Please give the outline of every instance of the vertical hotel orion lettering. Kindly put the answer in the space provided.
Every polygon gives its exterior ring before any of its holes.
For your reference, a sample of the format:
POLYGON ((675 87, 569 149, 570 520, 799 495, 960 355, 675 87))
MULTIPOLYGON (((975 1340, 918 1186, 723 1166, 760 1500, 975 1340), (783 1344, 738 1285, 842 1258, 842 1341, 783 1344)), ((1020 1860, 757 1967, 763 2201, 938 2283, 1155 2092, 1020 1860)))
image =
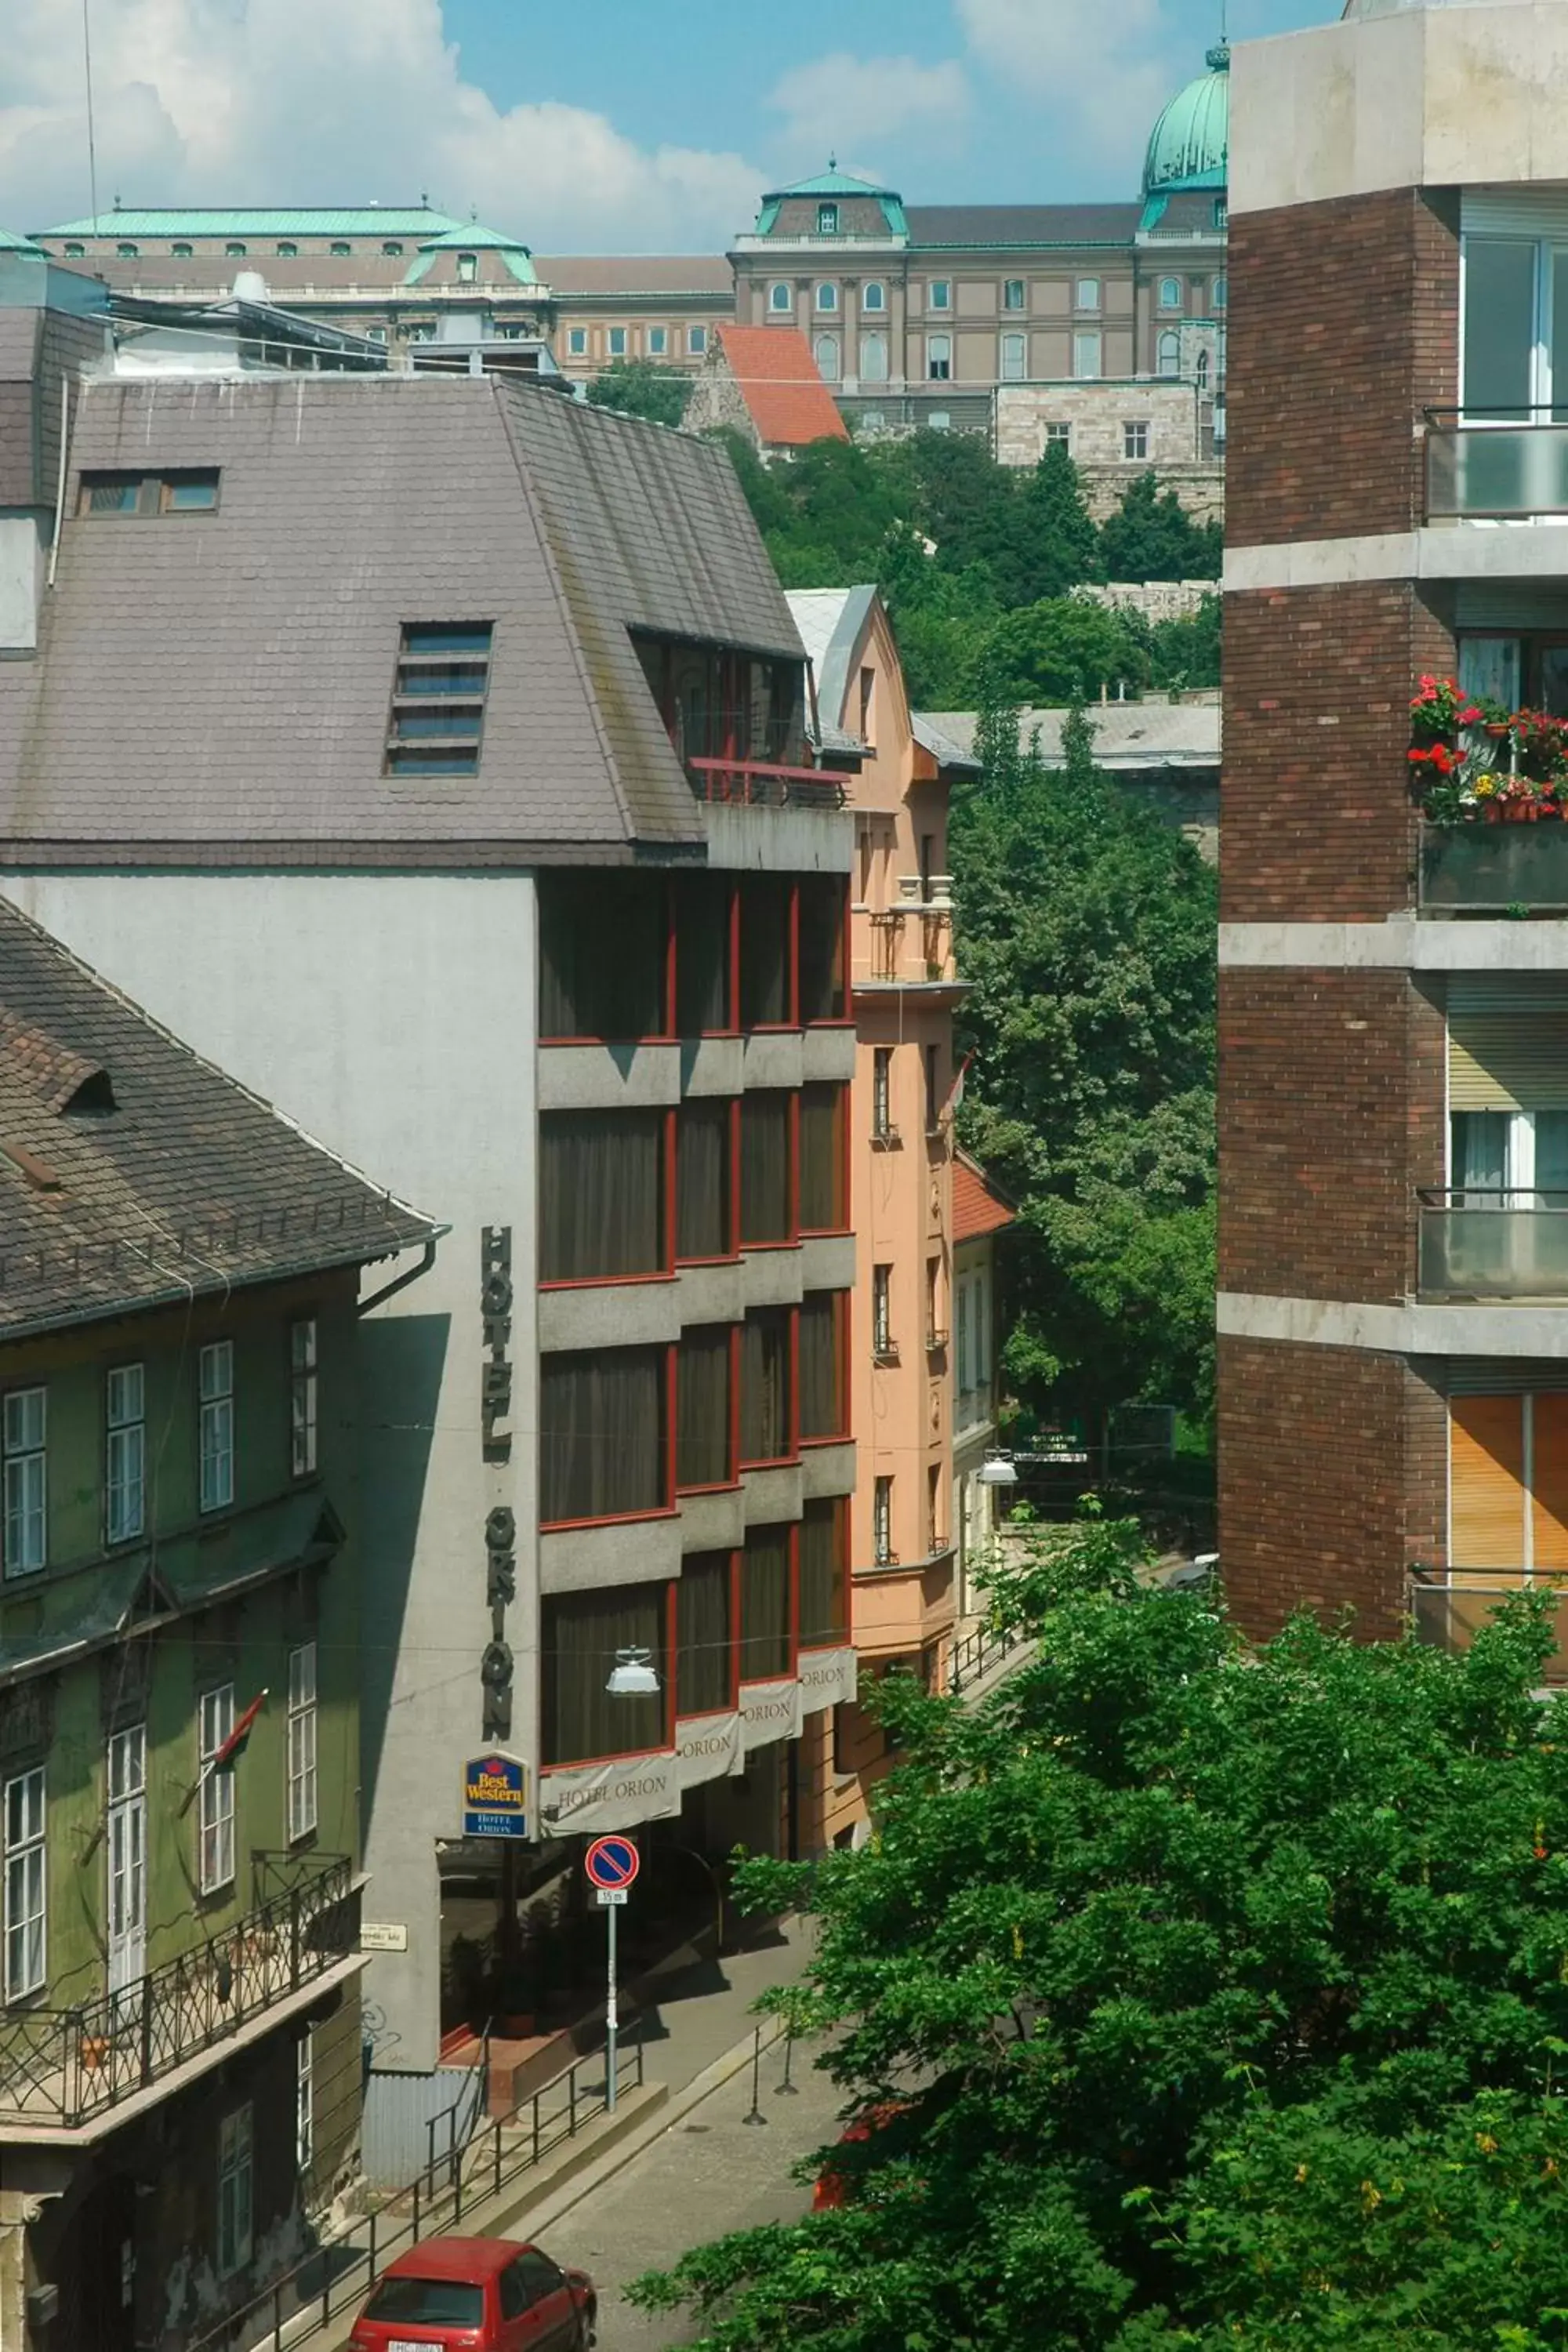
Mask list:
MULTIPOLYGON (((512 1299, 510 1227, 485 1227, 481 1231, 481 1306, 485 1354, 482 1369, 481 1451, 487 1465, 510 1462, 512 1440, 509 1427, 512 1404, 512 1372, 510 1351, 512 1299)), ((515 1518, 511 1508, 499 1505, 489 1511, 485 1527, 487 1555, 487 1600, 491 1633, 481 1660, 483 1696, 482 1736, 488 1739, 505 1739, 511 1734, 514 1654, 505 1638, 507 1607, 515 1600, 515 1518)))

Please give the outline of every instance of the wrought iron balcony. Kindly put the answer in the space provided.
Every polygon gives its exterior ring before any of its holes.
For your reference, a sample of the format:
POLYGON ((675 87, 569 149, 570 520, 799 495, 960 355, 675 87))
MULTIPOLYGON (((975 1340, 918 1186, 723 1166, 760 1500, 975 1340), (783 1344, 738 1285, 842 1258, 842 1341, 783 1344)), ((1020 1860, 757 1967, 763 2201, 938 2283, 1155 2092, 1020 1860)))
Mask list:
POLYGON ((348 1856, 254 1854, 256 1907, 238 1920, 126 1986, 70 2009, 21 2008, 0 2016, 0 2125, 75 2129, 152 2086, 205 2052, 214 2050, 358 1949, 358 1903, 348 1856))
POLYGON ((1412 1578, 1409 1590, 1410 1612, 1417 1640, 1454 1653, 1467 1650, 1500 1602, 1520 1591, 1545 1588, 1553 1593, 1552 1616, 1557 1649, 1544 1669, 1548 1683, 1568 1682, 1568 1573, 1532 1574, 1518 1567, 1508 1569, 1458 1569, 1446 1577, 1436 1571, 1424 1571, 1412 1578))
POLYGON ((1500 413, 1481 422, 1473 416, 1461 424, 1455 410, 1429 410, 1426 448, 1426 511, 1428 521, 1543 518, 1568 515, 1568 421, 1551 409, 1500 413))
POLYGON ((699 798, 711 803, 759 806, 809 806, 831 809, 844 807, 847 796, 842 777, 829 771, 752 761, 687 755, 685 763, 699 798))
POLYGON ((1507 1299, 1568 1297, 1568 1192, 1473 1187, 1419 1191, 1418 1289, 1426 1297, 1507 1299))

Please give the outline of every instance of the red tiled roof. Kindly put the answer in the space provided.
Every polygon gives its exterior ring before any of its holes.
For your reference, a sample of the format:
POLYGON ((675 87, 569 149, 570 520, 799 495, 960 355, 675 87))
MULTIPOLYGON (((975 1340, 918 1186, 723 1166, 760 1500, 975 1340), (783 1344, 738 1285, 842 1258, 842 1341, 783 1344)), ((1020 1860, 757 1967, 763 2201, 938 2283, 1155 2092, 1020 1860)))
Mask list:
POLYGON ((716 331, 724 355, 742 394, 764 446, 799 446, 822 438, 849 439, 847 428, 817 370, 806 336, 795 329, 780 327, 751 328, 727 325, 716 331))
POLYGON ((952 1186, 952 1239, 956 1243, 977 1239, 1016 1223, 1016 1212, 994 1186, 980 1166, 961 1152, 954 1159, 952 1186))

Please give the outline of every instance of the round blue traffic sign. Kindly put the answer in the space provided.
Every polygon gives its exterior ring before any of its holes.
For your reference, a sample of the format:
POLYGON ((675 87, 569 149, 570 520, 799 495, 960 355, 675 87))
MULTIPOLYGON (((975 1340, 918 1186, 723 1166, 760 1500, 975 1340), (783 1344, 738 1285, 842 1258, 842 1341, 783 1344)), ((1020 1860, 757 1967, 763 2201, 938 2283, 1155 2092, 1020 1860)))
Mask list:
POLYGON ((627 1837, 616 1833, 596 1838, 585 1853, 584 1866, 588 1878, 597 1888, 609 1889, 627 1887, 637 1878, 640 1866, 640 1856, 637 1845, 627 1837))

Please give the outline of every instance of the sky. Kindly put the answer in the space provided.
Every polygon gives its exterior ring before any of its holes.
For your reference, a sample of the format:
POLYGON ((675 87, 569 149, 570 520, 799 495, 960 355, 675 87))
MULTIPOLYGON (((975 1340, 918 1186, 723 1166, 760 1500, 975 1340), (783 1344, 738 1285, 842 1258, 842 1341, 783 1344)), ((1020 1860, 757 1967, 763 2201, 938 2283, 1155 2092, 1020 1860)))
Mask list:
MULTIPOLYGON (((521 236, 539 253, 718 251, 751 223, 761 190, 838 163, 898 187, 910 202, 1061 201, 1132 196, 1152 121, 1219 35, 1224 0, 796 0, 771 9, 747 0, 0 0, 0 226, 26 232, 90 210, 83 29, 90 40, 99 207, 204 204, 432 204, 521 236)), ((1228 0, 1232 39, 1295 28, 1339 14, 1335 0, 1228 0)))

